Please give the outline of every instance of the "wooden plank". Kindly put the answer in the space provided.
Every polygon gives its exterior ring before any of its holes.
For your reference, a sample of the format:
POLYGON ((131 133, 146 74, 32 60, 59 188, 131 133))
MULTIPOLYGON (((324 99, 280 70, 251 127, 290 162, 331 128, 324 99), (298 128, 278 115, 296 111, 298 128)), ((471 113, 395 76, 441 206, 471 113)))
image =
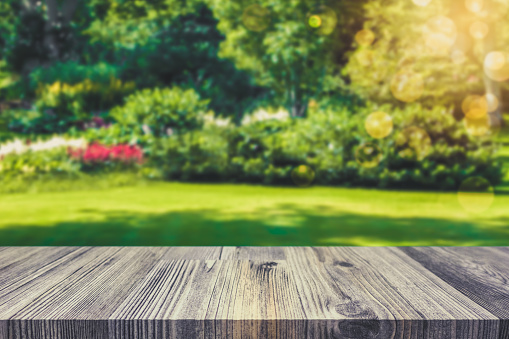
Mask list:
POLYGON ((0 338, 88 339, 119 338, 125 339, 188 338, 331 338, 492 339, 507 339, 508 299, 509 253, 506 248, 378 248, 290 247, 282 248, 230 247, 136 247, 56 248, 4 248, 0 253, 0 338))
POLYGON ((502 319, 500 333, 500 338, 509 338, 509 252, 507 248, 472 247, 449 247, 445 248, 429 247, 411 247, 399 249, 449 284, 496 316, 502 319))
POLYGON ((27 276, 33 276, 42 266, 46 266, 56 261, 77 250, 79 248, 67 247, 53 247, 49 248, 39 247, 20 247, 16 248, 3 248, 5 249, 0 255, 1 259, 0 274, 0 291, 16 281, 24 278, 27 276))
MULTIPOLYGON (((284 268, 284 263, 237 260, 217 261, 187 261, 161 262, 147 275, 147 279, 133 292, 110 318, 110 338, 163 338, 200 337, 221 338, 225 337, 238 338, 276 338, 277 321, 269 320, 302 318, 296 300, 295 290, 289 280, 284 268), (168 321, 157 321, 161 319, 168 319, 168 321)), ((286 332, 288 338, 302 338, 303 333, 294 333, 286 332)))
POLYGON ((389 248, 286 248, 287 258, 296 276, 295 280, 302 304, 308 318, 320 318, 324 317, 340 320, 330 330, 332 336, 347 336, 353 333, 362 333, 363 338, 497 338, 498 332, 497 318, 441 280, 425 270, 413 260, 389 248))
MULTIPOLYGON (((48 253, 51 254, 56 251, 63 255, 55 257, 51 255, 43 257, 43 261, 35 260, 32 262, 27 259, 28 267, 20 266, 20 269, 26 268, 27 272, 32 272, 28 275, 17 269, 9 270, 9 275, 5 277, 0 287, 0 319, 8 319, 18 311, 35 301, 40 295, 58 283, 73 272, 75 266, 91 260, 97 255, 97 251, 85 247, 76 249, 70 253, 62 252, 62 248, 48 249, 48 253), (44 263, 44 258, 49 259, 44 263)), ((19 254, 23 254, 22 249, 19 254)))
POLYGON ((280 247, 223 247, 223 249, 220 258, 222 260, 257 260, 262 261, 285 260, 286 258, 284 248, 280 247))
POLYGON ((51 332, 51 338, 66 338, 70 336, 77 339, 94 338, 104 338, 108 336, 108 318, 118 306, 164 253, 163 249, 149 248, 108 248, 93 260, 75 266, 73 272, 66 277, 62 277, 53 287, 42 294, 33 302, 12 315, 10 331, 17 337, 23 338, 25 333, 32 331, 47 336, 51 332))
POLYGON ((205 247, 207 246, 199 247, 183 247, 168 247, 164 248, 164 253, 160 260, 215 260, 219 259, 222 251, 222 247, 205 247))
POLYGON ((3 319, 0 319, 0 338, 9 338, 8 333, 8 321, 3 319))

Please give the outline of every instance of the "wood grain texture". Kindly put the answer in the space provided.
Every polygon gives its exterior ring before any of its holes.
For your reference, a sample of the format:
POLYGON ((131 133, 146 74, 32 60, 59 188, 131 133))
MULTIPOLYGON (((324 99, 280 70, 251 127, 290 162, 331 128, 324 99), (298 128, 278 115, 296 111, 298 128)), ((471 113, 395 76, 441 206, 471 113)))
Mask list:
POLYGON ((457 248, 449 247, 446 248, 404 248, 400 249, 434 274, 490 312, 501 319, 500 326, 500 339, 509 339, 509 248, 484 247, 468 248, 461 247, 457 248))
POLYGON ((505 248, 410 248, 312 247, 82 247, 13 247, 0 249, 0 339, 86 339, 227 338, 342 338, 481 339, 509 339, 509 250, 505 248))

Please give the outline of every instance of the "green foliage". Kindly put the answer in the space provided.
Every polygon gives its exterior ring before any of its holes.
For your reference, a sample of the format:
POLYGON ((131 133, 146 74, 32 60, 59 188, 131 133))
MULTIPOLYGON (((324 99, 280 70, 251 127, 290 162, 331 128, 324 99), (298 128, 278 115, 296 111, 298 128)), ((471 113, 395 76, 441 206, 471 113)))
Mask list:
POLYGON ((55 150, 32 152, 27 152, 20 154, 7 154, 0 162, 0 177, 2 181, 8 181, 20 178, 28 180, 40 179, 50 177, 66 177, 71 178, 77 176, 80 170, 80 165, 72 161, 69 157, 65 148, 53 149, 55 150))
POLYGON ((32 71, 29 76, 31 87, 34 91, 42 85, 51 85, 57 82, 59 82, 71 85, 75 85, 86 81, 90 81, 94 83, 108 84, 112 78, 119 78, 119 67, 103 62, 91 65, 87 64, 81 64, 75 61, 69 61, 67 62, 59 62, 52 64, 48 67, 39 67, 32 71))
POLYGON ((79 191, 102 190, 117 187, 123 187, 125 186, 134 187, 146 184, 146 181, 136 172, 126 171, 128 172, 94 173, 84 173, 80 172, 66 175, 60 174, 56 176, 51 174, 46 173, 28 177, 24 175, 13 176, 8 179, 0 179, 0 193, 17 193, 28 192, 32 193, 41 192, 60 192, 79 191))
POLYGON ((147 41, 158 29, 163 24, 181 15, 185 15, 195 10, 195 6, 203 1, 160 0, 145 2, 133 0, 94 0, 93 5, 94 9, 101 14, 90 26, 84 33, 89 35, 94 39, 113 44, 117 47, 132 47, 137 44, 144 45, 147 41))
POLYGON ((143 133, 138 129, 133 129, 129 126, 116 123, 107 127, 99 128, 91 128, 82 133, 78 133, 78 135, 84 135, 85 138, 91 142, 97 142, 105 145, 126 144, 139 144, 145 146, 153 143, 154 139, 152 135, 143 133))
POLYGON ((124 105, 113 109, 110 114, 117 122, 120 127, 120 131, 129 130, 136 135, 151 135, 155 137, 159 137, 174 133, 180 133, 200 127, 199 115, 207 109, 208 101, 200 99, 199 95, 192 89, 185 90, 177 87, 163 89, 148 89, 137 92, 127 98, 124 105))
POLYGON ((174 180, 221 181, 228 180, 228 143, 224 135, 226 130, 218 128, 206 128, 206 129, 190 132, 163 140, 158 143, 153 152, 148 172, 150 176, 161 176, 167 179, 174 180))
POLYGON ((40 85, 37 91, 38 97, 34 109, 29 111, 21 110, 7 112, 11 117, 9 124, 11 130, 23 133, 37 133, 46 134, 66 132, 73 127, 78 127, 92 118, 92 114, 97 114, 121 102, 124 96, 134 90, 135 84, 131 82, 125 83, 118 79, 110 78, 107 83, 95 83, 87 79, 74 85, 63 83, 58 81, 50 85, 40 85))
POLYGON ((308 14, 317 8, 316 4, 305 0, 280 2, 266 0, 257 2, 266 15, 263 22, 258 18, 260 27, 250 27, 243 22, 245 11, 253 3, 249 1, 233 1, 209 0, 210 4, 215 16, 219 20, 218 28, 227 38, 221 45, 219 56, 233 60, 238 68, 249 71, 255 77, 259 84, 270 88, 276 93, 278 101, 284 103, 293 116, 305 116, 309 99, 318 96, 323 92, 335 91, 342 85, 337 66, 342 62, 340 54, 348 47, 351 40, 351 32, 347 36, 344 31, 349 31, 360 18, 356 10, 362 5, 363 1, 353 3, 333 2, 324 2, 335 12, 339 25, 332 24, 329 34, 317 34, 307 26, 308 14))
MULTIPOLYGON (((239 119, 245 111, 254 108, 259 101, 268 97, 268 90, 255 85, 253 79, 248 73, 236 69, 232 62, 218 57, 219 44, 225 37, 216 29, 217 23, 210 10, 201 1, 187 2, 195 8, 190 12, 184 9, 171 14, 171 18, 160 13, 154 16, 147 16, 149 11, 132 12, 133 8, 119 9, 125 6, 129 8, 129 1, 119 5, 111 1, 106 18, 97 20, 87 34, 103 43, 114 44, 116 49, 113 58, 120 67, 122 79, 135 81, 140 89, 147 88, 176 86, 195 89, 202 97, 210 99, 210 108, 221 115, 234 115, 239 119), (130 20, 141 21, 134 31, 128 28, 130 20), (109 26, 112 19, 115 23, 114 31, 100 28, 104 25, 109 26), (146 33, 140 33, 145 30, 142 21, 151 27, 146 33), (123 20, 127 16, 132 19, 123 20), (118 11, 124 12, 121 16, 118 11)), ((153 4, 145 4, 148 9, 153 4)))
POLYGON ((452 115, 452 111, 439 107, 430 110, 424 109, 419 105, 412 105, 404 109, 392 111, 397 131, 387 141, 379 143, 385 155, 382 168, 377 169, 378 183, 379 187, 392 187, 407 188, 411 187, 428 188, 437 188, 446 190, 457 189, 462 182, 469 177, 476 176, 482 176, 493 185, 499 184, 503 176, 501 163, 494 156, 497 150, 497 145, 492 141, 493 136, 481 137, 470 136, 462 123, 456 121, 452 115), (421 128, 427 132, 431 140, 432 146, 427 156, 423 159, 405 159, 400 156, 401 152, 405 150, 398 147, 398 132, 413 126, 421 128))
POLYGON ((374 110, 365 108, 353 118, 347 111, 311 111, 309 118, 290 121, 262 121, 218 132, 209 130, 198 131, 170 138, 158 145, 152 156, 153 166, 162 169, 164 178, 189 181, 219 180, 271 184, 292 184, 291 172, 300 165, 308 165, 315 173, 315 184, 324 185, 361 186, 387 188, 412 188, 449 190, 458 188, 462 181, 471 176, 482 176, 495 185, 499 183, 502 177, 501 165, 494 159, 495 146, 490 139, 478 140, 469 136, 462 125, 453 118, 449 111, 439 107, 429 111, 416 104, 403 109, 394 109, 389 106, 381 107, 394 116, 395 130, 387 139, 374 140, 362 129, 364 118, 374 110), (428 132, 432 145, 426 157, 421 158, 404 156, 414 144, 401 144, 398 140, 404 130, 413 125, 428 132), (368 142, 378 146, 383 156, 378 165, 372 168, 367 168, 357 161, 356 152, 359 147, 368 142))

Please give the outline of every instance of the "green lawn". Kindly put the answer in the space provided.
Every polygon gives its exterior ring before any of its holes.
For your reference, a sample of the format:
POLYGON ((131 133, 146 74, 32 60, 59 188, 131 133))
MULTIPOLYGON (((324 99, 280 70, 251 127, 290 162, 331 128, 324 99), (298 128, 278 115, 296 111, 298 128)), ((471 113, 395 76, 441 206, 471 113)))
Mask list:
MULTIPOLYGON (((504 184, 498 187, 493 205, 483 214, 472 214, 462 209, 455 193, 411 192, 316 187, 305 189, 234 185, 216 185, 165 183, 151 183, 129 187, 109 188, 101 181, 83 181, 84 185, 94 183, 101 189, 85 190, 82 184, 78 190, 68 192, 40 193, 0 194, 0 246, 23 245, 110 245, 150 246, 189 245, 232 245, 281 246, 286 245, 401 246, 414 245, 471 246, 492 245, 509 246, 509 173, 504 184)), ((504 146, 499 155, 509 167, 509 138, 501 139, 504 146)), ((132 178, 127 175, 113 179, 133 186, 132 178)), ((54 183, 48 183, 51 188, 57 188, 54 183)), ((62 189, 69 189, 62 183, 62 189)))
POLYGON ((164 183, 151 183, 143 186, 107 189, 103 190, 48 193, 8 194, 0 195, 0 245, 237 245, 358 245, 375 246, 398 245, 509 245, 509 192, 498 192, 492 207, 481 215, 470 215, 459 205, 455 193, 405 192, 316 187, 307 189, 230 185, 215 185, 164 183))

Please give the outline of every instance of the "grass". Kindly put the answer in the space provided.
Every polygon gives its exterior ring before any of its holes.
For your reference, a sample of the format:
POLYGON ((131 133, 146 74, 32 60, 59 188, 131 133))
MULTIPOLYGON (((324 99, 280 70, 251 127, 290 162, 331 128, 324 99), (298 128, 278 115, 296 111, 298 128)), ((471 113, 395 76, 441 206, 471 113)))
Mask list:
MULTIPOLYGON (((151 182, 136 182, 137 178, 127 175, 97 181, 93 179, 69 183, 46 182, 32 186, 30 193, 0 194, 0 246, 28 245, 147 246, 199 246, 203 245, 305 246, 509 246, 509 177, 497 190, 494 202, 488 210, 481 214, 473 214, 462 208, 455 193, 411 192, 315 187, 307 189, 235 185, 212 185, 151 182), (45 192, 50 190, 67 192, 45 192)), ((498 156, 509 166, 509 133, 503 133, 500 141, 504 144, 498 156)))
POLYGON ((454 193, 407 192, 315 187, 307 189, 233 185, 212 185, 169 183, 148 183, 142 186, 114 188, 98 191, 85 191, 0 195, 0 246, 21 245, 126 245, 130 246, 225 245, 283 246, 300 245, 327 246, 331 245, 354 246, 384 246, 433 245, 452 246, 509 245, 509 194, 500 191, 489 211, 479 215, 470 214, 461 207, 454 193))

